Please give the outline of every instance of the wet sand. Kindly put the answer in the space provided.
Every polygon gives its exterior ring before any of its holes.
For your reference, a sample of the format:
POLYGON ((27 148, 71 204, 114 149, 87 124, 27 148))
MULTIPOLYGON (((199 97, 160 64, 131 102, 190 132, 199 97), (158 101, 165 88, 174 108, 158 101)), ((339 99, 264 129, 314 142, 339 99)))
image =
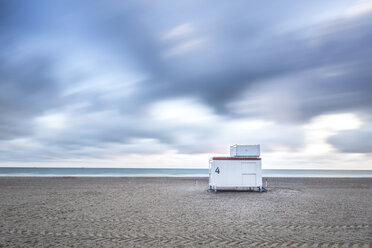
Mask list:
POLYGON ((0 247, 120 247, 274 247, 372 247, 372 179, 330 179, 310 178, 306 179, 284 178, 268 178, 268 193, 238 192, 220 192, 216 194, 209 192, 207 179, 157 178, 0 178, 0 247))

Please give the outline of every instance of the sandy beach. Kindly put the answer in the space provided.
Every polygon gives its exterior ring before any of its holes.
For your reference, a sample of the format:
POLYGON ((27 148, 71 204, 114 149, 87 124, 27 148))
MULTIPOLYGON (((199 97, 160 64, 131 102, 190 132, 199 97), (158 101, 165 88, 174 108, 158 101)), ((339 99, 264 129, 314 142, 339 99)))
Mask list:
POLYGON ((268 193, 238 192, 220 192, 216 194, 209 192, 207 179, 183 178, 0 178, 0 247, 139 247, 314 247, 372 247, 372 179, 268 178, 268 193))

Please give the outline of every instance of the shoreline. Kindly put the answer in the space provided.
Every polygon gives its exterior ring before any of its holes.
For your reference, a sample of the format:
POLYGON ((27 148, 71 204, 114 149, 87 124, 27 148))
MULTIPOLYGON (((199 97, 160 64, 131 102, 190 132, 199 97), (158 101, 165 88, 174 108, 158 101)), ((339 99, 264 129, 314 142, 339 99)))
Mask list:
MULTIPOLYGON (((0 168, 0 178, 3 177, 124 177, 137 177, 141 178, 145 177, 168 178, 172 177, 179 178, 188 177, 209 178, 209 169, 179 169, 171 168, 173 169, 133 168, 0 168)), ((262 173, 262 177, 288 178, 372 178, 372 170, 352 170, 354 171, 346 170, 275 170, 263 169, 262 173)))
MULTIPOLYGON (((148 175, 150 176, 138 175, 139 176, 127 175, 110 176, 104 175, 100 176, 94 175, 86 175, 80 176, 82 175, 76 176, 64 175, 58 176, 60 175, 42 176, 38 175, 32 176, 26 175, 28 176, 6 176, 2 175, 4 176, 0 176, 0 181, 9 179, 16 180, 39 179, 46 180, 51 179, 49 180, 56 179, 97 179, 101 180, 110 179, 133 179, 144 180, 148 179, 157 180, 168 179, 172 180, 183 179, 195 180, 208 181, 209 177, 207 176, 186 176, 182 175, 178 176, 156 176, 148 175)), ((311 181, 318 180, 348 180, 357 182, 357 180, 368 181, 372 182, 372 178, 368 177, 290 177, 282 176, 280 177, 262 176, 263 181, 268 180, 285 180, 283 181, 290 180, 298 181, 303 180, 307 180, 311 181)))

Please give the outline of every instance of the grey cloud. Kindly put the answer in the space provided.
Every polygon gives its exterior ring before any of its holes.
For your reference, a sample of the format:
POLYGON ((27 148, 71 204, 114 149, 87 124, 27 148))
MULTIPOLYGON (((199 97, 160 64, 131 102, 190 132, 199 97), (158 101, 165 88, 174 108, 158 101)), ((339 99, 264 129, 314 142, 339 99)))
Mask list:
POLYGON ((0 59, 0 139, 9 139, 29 134, 33 132, 32 118, 41 114, 46 110, 54 107, 58 101, 58 87, 53 79, 48 75, 49 67, 48 60, 40 57, 38 58, 33 57, 21 61, 13 62, 10 60, 0 59))
MULTIPOLYGON (((370 92, 369 82, 370 78, 369 67, 371 60, 368 54, 372 53, 370 43, 372 37, 371 16, 360 17, 353 20, 341 19, 325 24, 320 23, 295 31, 279 34, 271 34, 266 31, 273 22, 260 22, 256 20, 260 25, 255 25, 255 19, 250 24, 242 15, 235 16, 239 9, 230 7, 221 15, 216 15, 209 24, 206 17, 196 20, 194 25, 197 30, 190 38, 207 37, 205 47, 171 58, 164 58, 163 55, 168 47, 158 38, 164 28, 164 20, 158 17, 163 13, 156 9, 149 15, 143 6, 135 6, 136 13, 144 11, 147 15, 125 15, 110 19, 109 23, 103 24, 112 27, 105 37, 111 40, 119 41, 132 51, 136 60, 149 74, 149 79, 144 82, 142 94, 148 99, 155 100, 161 98, 190 95, 198 97, 222 114, 229 114, 226 105, 237 97, 240 92, 247 88, 253 89, 260 82, 288 76, 303 71, 314 70, 321 67, 350 63, 348 79, 323 79, 319 82, 310 82, 302 89, 297 87, 297 94, 302 95, 321 94, 325 96, 323 102, 318 102, 314 107, 312 102, 306 103, 302 101, 301 110, 304 114, 305 120, 322 112, 333 111, 337 108, 328 103, 327 97, 333 98, 333 90, 349 93, 354 90, 356 94, 370 92)), ((340 103, 338 111, 350 105, 340 103)), ((212 10, 205 10, 206 16, 210 15, 212 10)), ((180 15, 188 21, 189 15, 180 15)), ((355 107, 364 107, 363 102, 355 107)), ((298 80, 307 81, 306 77, 298 80)))
POLYGON ((272 80, 264 81, 254 87, 251 87, 247 94, 239 98, 242 102, 245 99, 251 99, 250 104, 246 105, 244 104, 231 107, 232 110, 242 108, 247 110, 245 113, 272 119, 285 123, 304 123, 313 117, 321 114, 368 111, 372 104, 370 96, 372 89, 369 83, 372 79, 372 76, 366 64, 352 64, 347 63, 334 66, 324 67, 302 71, 276 78, 272 80))
POLYGON ((372 153, 372 128, 360 128, 362 129, 354 130, 343 131, 336 135, 329 138, 328 141, 331 144, 337 149, 342 152, 349 153, 372 153))
MULTIPOLYGON (((292 74, 300 71, 347 62, 361 62, 363 68, 370 64, 369 58, 371 34, 370 17, 365 17, 354 20, 337 20, 333 23, 326 25, 328 29, 319 24, 289 33, 270 33, 270 27, 276 26, 276 22, 287 21, 290 7, 285 7, 287 12, 275 15, 276 11, 266 10, 259 15, 255 13, 266 5, 246 6, 255 7, 252 11, 241 3, 228 5, 216 4, 210 9, 195 3, 189 4, 183 3, 175 5, 170 4, 165 8, 141 2, 134 2, 127 4, 115 4, 108 6, 99 3, 86 7, 86 17, 77 27, 73 34, 93 40, 94 44, 128 57, 148 74, 149 78, 144 81, 141 92, 143 103, 163 98, 188 95, 198 97, 216 109, 219 113, 228 114, 226 104, 232 101, 244 89, 252 85, 258 84, 262 81, 292 74), (184 22, 191 22, 196 28, 190 37, 186 37, 185 42, 189 39, 206 38, 205 47, 171 58, 164 58, 164 54, 171 46, 161 39, 164 32, 184 22), (315 37, 302 38, 306 32, 321 33, 315 37), (241 11, 243 9, 253 13, 250 18, 241 11), (311 46, 312 39, 317 40, 317 44, 311 46), (265 17, 274 15, 271 20, 265 17), (218 14, 223 10, 224 14, 218 14)), ((71 9, 72 3, 62 6, 61 11, 53 8, 57 17, 51 19, 50 23, 58 23, 58 17, 70 9, 72 19, 65 23, 73 23, 84 2, 78 2, 76 10, 71 9)), ((51 16, 45 13, 44 19, 51 16)))
MULTIPOLYGON (((211 128, 163 123, 151 123, 146 113, 151 105, 159 100, 187 97, 199 100, 214 110, 216 114, 233 119, 245 117, 262 118, 292 125, 308 121, 311 117, 324 113, 362 110, 372 107, 370 97, 372 76, 370 70, 372 48, 371 15, 350 19, 341 18, 330 22, 308 23, 297 26, 296 19, 300 22, 306 8, 316 11, 339 2, 313 3, 303 7, 292 1, 279 1, 276 7, 268 8, 266 3, 241 1, 230 4, 215 2, 207 4, 186 1, 153 3, 142 1, 125 2, 115 1, 104 2, 76 1, 66 1, 55 3, 48 1, 15 1, 8 5, 3 3, 0 9, 7 11, 0 15, 0 28, 5 35, 0 38, 0 107, 0 139, 13 139, 17 137, 30 137, 46 149, 33 152, 41 157, 80 156, 91 153, 95 149, 101 149, 99 154, 110 153, 111 144, 130 144, 136 139, 153 139, 163 145, 154 146, 154 153, 169 146, 185 153, 207 151, 219 133, 211 128), (142 74, 144 79, 136 84, 137 90, 129 96, 117 98, 106 98, 101 91, 82 91, 66 96, 62 95, 63 90, 72 85, 79 85, 83 81, 94 81, 96 75, 110 75, 110 65, 90 74, 78 67, 62 83, 55 73, 67 53, 87 46, 94 53, 96 49, 113 58, 111 63, 124 69, 130 67, 142 74), (34 118, 48 113, 70 113, 72 117, 68 127, 62 131, 56 131, 49 136, 43 136, 38 133, 39 127, 29 122, 34 118), (243 114, 234 113, 228 106, 241 97, 243 92, 249 92, 244 97, 263 96, 259 112, 248 111, 243 114), (190 23, 193 29, 189 34, 164 41, 163 34, 184 23, 190 23), (194 41, 200 41, 200 45, 173 56, 166 56, 168 51, 194 41), (197 146, 178 140, 177 133, 189 134, 203 141, 197 146), (9 63, 9 58, 18 57, 23 51, 17 49, 30 41, 37 43, 26 46, 32 54, 9 63), (69 112, 69 106, 84 102, 88 103, 86 107, 69 112), (326 75, 328 68, 339 68, 343 74, 326 75), (285 107, 281 101, 281 92, 288 98, 285 107), (108 112, 115 114, 100 117, 99 113, 108 112)), ((303 144, 302 132, 286 130, 289 136, 273 135, 261 139, 268 143, 282 143, 294 147, 303 144)), ((106 92, 126 91, 126 86, 106 92)), ((120 152, 133 152, 128 148, 123 148, 120 152)), ((100 64, 97 56, 93 63, 100 64)), ((275 129, 270 132, 281 132, 275 129)))

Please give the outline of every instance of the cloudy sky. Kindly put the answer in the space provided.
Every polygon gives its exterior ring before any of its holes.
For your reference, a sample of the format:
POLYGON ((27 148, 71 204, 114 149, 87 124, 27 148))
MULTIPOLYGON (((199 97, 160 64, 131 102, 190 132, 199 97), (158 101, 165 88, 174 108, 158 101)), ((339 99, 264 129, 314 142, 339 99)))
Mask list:
POLYGON ((91 1, 86 0, 56 1, 0 0, 0 166, 158 167, 195 168, 207 168, 209 156, 228 154, 230 144, 262 144, 263 168, 330 169, 372 169, 372 1, 315 0, 311 1, 204 1, 183 0, 175 1, 91 1))

